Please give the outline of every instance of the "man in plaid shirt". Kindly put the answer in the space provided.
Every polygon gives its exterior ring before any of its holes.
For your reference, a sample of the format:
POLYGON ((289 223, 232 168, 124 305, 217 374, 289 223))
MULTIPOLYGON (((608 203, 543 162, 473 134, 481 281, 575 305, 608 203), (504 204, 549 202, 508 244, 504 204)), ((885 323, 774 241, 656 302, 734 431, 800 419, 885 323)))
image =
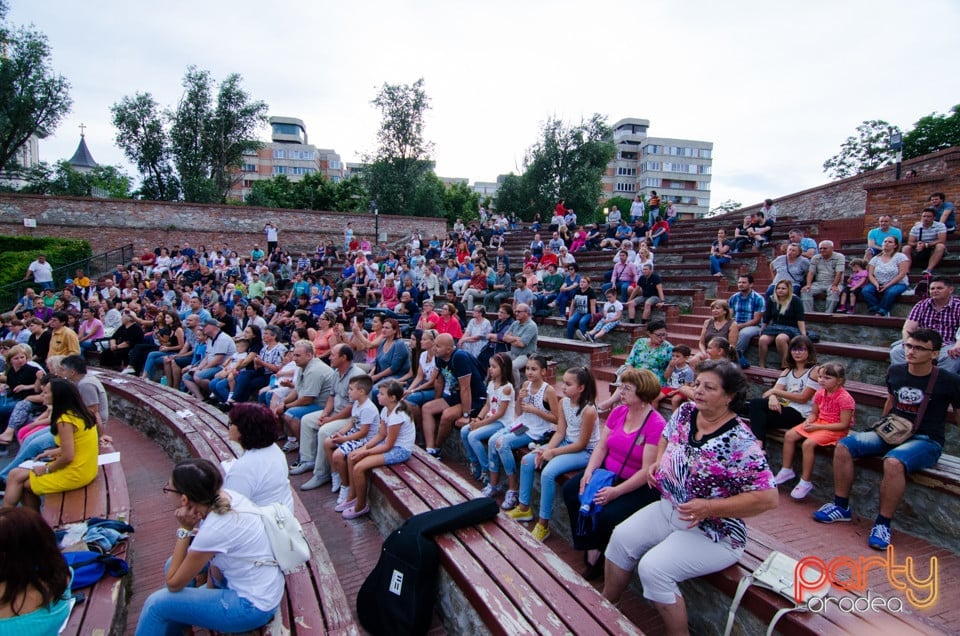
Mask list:
POLYGON ((940 368, 954 373, 960 372, 960 344, 957 340, 957 334, 960 327, 960 298, 954 296, 954 286, 946 277, 936 276, 931 279, 928 290, 930 297, 916 304, 911 311, 903 326, 902 339, 893 344, 890 355, 891 364, 906 364, 903 343, 909 334, 921 328, 933 329, 939 333, 943 341, 937 363, 940 368))
POLYGON ((761 333, 761 322, 765 307, 765 301, 762 295, 754 291, 753 287, 754 281, 753 275, 748 273, 739 276, 737 282, 738 292, 731 297, 728 301, 732 311, 734 320, 739 326, 739 333, 737 347, 741 367, 746 369, 750 366, 746 359, 746 352, 752 339, 761 333))

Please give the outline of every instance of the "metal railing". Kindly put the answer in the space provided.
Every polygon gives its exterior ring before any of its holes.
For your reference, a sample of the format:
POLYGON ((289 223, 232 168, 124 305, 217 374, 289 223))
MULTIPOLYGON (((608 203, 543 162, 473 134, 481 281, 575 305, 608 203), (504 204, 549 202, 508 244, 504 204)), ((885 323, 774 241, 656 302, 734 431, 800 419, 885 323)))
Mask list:
MULTIPOLYGON (((134 256, 134 247, 131 242, 118 248, 102 253, 94 255, 88 258, 54 268, 53 277, 56 289, 61 289, 65 280, 73 277, 77 269, 82 269, 93 282, 112 272, 118 264, 129 264, 134 256)), ((26 288, 33 287, 38 291, 36 283, 31 280, 23 280, 0 287, 0 311, 9 311, 18 303, 26 288)))

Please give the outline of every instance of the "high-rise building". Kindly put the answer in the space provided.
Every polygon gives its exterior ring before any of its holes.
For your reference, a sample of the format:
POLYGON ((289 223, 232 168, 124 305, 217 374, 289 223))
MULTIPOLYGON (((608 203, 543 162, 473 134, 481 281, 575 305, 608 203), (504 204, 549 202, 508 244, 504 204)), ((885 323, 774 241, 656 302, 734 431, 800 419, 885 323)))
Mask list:
POLYGON ((304 122, 296 117, 269 117, 271 129, 271 142, 265 144, 258 150, 245 153, 241 169, 242 177, 230 191, 229 198, 236 200, 244 200, 251 190, 255 181, 284 175, 292 181, 298 181, 308 174, 320 173, 337 183, 344 177, 344 165, 339 155, 335 150, 318 148, 308 143, 308 138, 304 122))
POLYGON ((673 202, 680 215, 699 217, 707 213, 709 209, 713 142, 647 136, 650 120, 626 117, 613 125, 613 140, 617 150, 603 177, 603 186, 605 197, 622 196, 632 198, 641 192, 647 200, 655 190, 663 202, 673 202))

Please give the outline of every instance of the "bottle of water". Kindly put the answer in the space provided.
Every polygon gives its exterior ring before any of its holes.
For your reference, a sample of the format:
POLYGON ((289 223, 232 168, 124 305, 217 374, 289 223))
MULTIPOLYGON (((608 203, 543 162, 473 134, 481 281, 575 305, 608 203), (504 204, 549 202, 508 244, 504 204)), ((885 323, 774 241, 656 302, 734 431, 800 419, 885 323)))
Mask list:
POLYGON ((167 386, 168 384, 168 380, 166 376, 163 376, 160 380, 160 384, 164 386, 167 386))

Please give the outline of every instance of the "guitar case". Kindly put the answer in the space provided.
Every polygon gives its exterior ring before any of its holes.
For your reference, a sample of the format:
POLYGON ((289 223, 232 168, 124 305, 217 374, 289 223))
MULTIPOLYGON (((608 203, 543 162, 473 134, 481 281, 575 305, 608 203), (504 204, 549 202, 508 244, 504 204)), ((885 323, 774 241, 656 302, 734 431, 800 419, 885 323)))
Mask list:
POLYGON ((432 536, 491 520, 497 515, 500 506, 491 498, 480 498, 445 508, 431 511, 411 517, 384 541, 378 563, 363 584, 357 596, 357 612, 361 625, 372 635, 413 635, 426 633, 432 623, 437 584, 439 577, 440 550, 432 536))

